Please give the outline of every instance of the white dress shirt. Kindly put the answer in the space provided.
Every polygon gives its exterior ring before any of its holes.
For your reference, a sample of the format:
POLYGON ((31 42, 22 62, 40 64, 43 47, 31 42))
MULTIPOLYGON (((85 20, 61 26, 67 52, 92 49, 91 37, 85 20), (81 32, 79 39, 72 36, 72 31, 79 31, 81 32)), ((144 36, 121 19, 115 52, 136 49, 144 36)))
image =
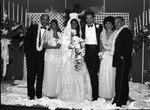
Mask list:
POLYGON ((41 30, 41 35, 40 33, 41 37, 41 39, 43 35, 45 31, 45 30, 43 27, 41 30))
POLYGON ((88 27, 86 24, 85 31, 85 40, 86 44, 91 45, 97 45, 97 42, 96 31, 94 23, 92 27, 88 27))

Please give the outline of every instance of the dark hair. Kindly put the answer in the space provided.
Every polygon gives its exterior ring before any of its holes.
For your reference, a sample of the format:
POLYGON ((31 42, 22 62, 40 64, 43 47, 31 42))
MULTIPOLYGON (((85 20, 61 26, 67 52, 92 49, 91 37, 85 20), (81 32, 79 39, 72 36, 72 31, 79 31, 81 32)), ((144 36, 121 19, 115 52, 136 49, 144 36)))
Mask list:
POLYGON ((119 19, 124 22, 125 21, 123 17, 122 16, 119 16, 115 17, 115 19, 119 19))
POLYGON ((93 17, 94 19, 95 16, 93 12, 91 11, 86 11, 85 14, 85 16, 90 15, 94 16, 93 17))
POLYGON ((40 17, 41 20, 44 16, 47 16, 49 21, 50 16, 48 14, 42 14, 40 17))
POLYGON ((71 25, 74 20, 78 25, 76 31, 77 29, 77 36, 80 36, 80 28, 79 23, 77 19, 73 19, 70 21, 71 25))
POLYGON ((103 23, 105 26, 106 22, 111 22, 113 26, 113 29, 115 29, 115 22, 114 24, 115 18, 112 16, 107 16, 109 17, 105 17, 103 23))
POLYGON ((59 28, 58 21, 56 19, 52 19, 54 20, 51 20, 50 24, 52 24, 53 21, 57 26, 58 27, 57 31, 60 32, 61 32, 61 29, 59 28))

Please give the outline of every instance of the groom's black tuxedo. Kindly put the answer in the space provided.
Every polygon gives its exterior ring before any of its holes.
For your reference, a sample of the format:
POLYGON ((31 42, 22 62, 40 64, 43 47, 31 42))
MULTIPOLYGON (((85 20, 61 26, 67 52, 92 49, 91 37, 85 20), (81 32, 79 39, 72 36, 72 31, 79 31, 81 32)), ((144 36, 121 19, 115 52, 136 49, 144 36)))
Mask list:
POLYGON ((27 61, 27 81, 28 95, 30 99, 34 99, 36 94, 37 98, 41 98, 42 96, 42 85, 43 79, 44 63, 44 51, 46 50, 37 51, 36 46, 36 42, 38 30, 38 25, 31 25, 28 30, 26 35, 25 44, 25 50, 27 61), (34 88, 35 80, 36 78, 36 89, 34 88))
POLYGON ((131 60, 132 56, 131 58, 132 48, 133 44, 132 35, 131 31, 127 28, 123 28, 120 33, 119 32, 117 39, 116 37, 115 48, 113 58, 113 67, 116 67, 116 72, 115 89, 116 95, 114 99, 113 103, 116 103, 117 106, 126 105, 127 101, 128 101, 129 87, 128 82, 128 78, 129 70, 131 66, 131 60))
MULTIPOLYGON (((92 94, 93 100, 97 100, 98 96, 98 78, 97 73, 99 69, 99 64, 100 62, 98 57, 98 53, 100 49, 99 50, 100 46, 100 34, 102 30, 102 25, 98 25, 94 24, 93 26, 95 27, 95 32, 92 33, 96 33, 96 35, 97 45, 93 44, 95 45, 87 44, 85 46, 86 50, 85 51, 85 60, 88 71, 90 76, 92 88, 92 94)), ((83 28, 82 26, 82 38, 85 39, 86 39, 86 24, 83 28)), ((95 37, 91 35, 90 37, 95 37)))

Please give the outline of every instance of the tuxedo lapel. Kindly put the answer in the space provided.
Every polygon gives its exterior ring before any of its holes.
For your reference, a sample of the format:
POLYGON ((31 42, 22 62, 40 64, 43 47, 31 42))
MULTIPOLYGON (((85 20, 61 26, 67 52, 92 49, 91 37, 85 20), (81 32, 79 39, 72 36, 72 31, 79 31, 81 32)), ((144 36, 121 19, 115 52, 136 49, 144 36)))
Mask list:
POLYGON ((99 31, 95 24, 94 23, 96 33, 97 43, 99 40, 99 31))
POLYGON ((100 25, 99 24, 97 28, 96 25, 97 24, 94 24, 96 32, 96 35, 98 46, 100 46, 100 34, 102 30, 102 26, 100 25))
POLYGON ((83 28, 82 26, 82 39, 85 39, 85 29, 86 25, 85 24, 83 28))

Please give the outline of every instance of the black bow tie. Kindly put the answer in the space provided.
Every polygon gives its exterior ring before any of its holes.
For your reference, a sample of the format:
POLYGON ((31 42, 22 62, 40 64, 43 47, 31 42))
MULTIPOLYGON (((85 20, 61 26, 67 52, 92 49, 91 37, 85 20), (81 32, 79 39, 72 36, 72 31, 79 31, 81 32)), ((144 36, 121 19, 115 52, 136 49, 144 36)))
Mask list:
POLYGON ((88 29, 90 27, 93 27, 93 23, 92 25, 88 25, 88 29))
POLYGON ((41 29, 46 29, 46 27, 41 27, 41 29))

